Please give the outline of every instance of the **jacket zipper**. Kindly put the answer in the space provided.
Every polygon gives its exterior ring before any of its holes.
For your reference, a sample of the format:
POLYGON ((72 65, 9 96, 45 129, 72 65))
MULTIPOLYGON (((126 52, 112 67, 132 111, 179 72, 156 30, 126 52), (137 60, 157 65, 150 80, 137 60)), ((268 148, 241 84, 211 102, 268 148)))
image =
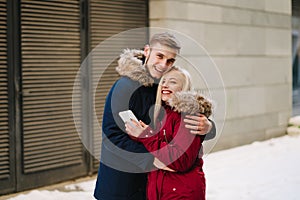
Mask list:
POLYGON ((163 134, 165 142, 170 146, 173 146, 173 144, 169 143, 168 139, 167 138, 165 129, 163 129, 163 134))
POLYGON ((166 143, 169 143, 166 136, 166 132, 164 128, 163 130, 163 132, 164 138, 166 143))

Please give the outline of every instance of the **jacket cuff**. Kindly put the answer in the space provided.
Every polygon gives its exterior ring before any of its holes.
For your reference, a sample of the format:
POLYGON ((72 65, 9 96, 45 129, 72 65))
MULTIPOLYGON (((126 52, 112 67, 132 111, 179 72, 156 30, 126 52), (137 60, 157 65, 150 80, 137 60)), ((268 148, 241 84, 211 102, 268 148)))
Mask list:
POLYGON ((216 127, 214 121, 211 120, 211 119, 207 119, 212 123, 212 127, 210 131, 211 132, 208 132, 205 136, 205 140, 210 140, 215 138, 216 136, 216 127))
POLYGON ((140 140, 151 137, 155 135, 155 132, 149 125, 141 134, 138 138, 138 140, 140 140))

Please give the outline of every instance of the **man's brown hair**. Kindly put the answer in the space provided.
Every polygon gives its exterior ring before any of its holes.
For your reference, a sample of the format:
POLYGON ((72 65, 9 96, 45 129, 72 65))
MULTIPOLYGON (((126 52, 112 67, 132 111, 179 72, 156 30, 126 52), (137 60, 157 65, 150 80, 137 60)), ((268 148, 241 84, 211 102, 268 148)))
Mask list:
POLYGON ((179 52, 181 48, 181 46, 179 42, 174 35, 168 32, 163 32, 161 33, 157 33, 152 36, 149 43, 150 45, 150 47, 155 44, 158 43, 165 46, 169 47, 178 51, 179 52))

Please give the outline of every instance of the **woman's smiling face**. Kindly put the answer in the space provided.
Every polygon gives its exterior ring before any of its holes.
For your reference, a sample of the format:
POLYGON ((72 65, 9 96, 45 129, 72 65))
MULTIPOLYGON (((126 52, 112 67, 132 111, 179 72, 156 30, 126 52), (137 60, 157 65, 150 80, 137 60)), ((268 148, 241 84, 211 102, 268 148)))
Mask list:
POLYGON ((182 91, 184 80, 185 80, 183 74, 175 70, 171 70, 173 71, 168 72, 162 77, 161 90, 161 99, 166 102, 175 92, 182 91))

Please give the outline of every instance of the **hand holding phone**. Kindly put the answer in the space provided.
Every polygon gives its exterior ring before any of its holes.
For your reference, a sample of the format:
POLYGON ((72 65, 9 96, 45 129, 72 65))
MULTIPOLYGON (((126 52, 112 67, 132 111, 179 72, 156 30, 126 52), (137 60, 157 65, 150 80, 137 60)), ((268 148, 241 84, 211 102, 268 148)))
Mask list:
POLYGON ((138 124, 139 122, 139 121, 131 110, 127 110, 125 111, 119 112, 119 116, 120 116, 124 123, 131 123, 129 124, 133 125, 133 122, 130 120, 133 120, 137 122, 138 124))
POLYGON ((139 137, 139 135, 149 126, 144 123, 136 118, 136 117, 131 110, 126 110, 128 111, 123 111, 119 113, 119 114, 121 118, 124 122, 125 124, 126 132, 130 135, 135 137, 139 137))

